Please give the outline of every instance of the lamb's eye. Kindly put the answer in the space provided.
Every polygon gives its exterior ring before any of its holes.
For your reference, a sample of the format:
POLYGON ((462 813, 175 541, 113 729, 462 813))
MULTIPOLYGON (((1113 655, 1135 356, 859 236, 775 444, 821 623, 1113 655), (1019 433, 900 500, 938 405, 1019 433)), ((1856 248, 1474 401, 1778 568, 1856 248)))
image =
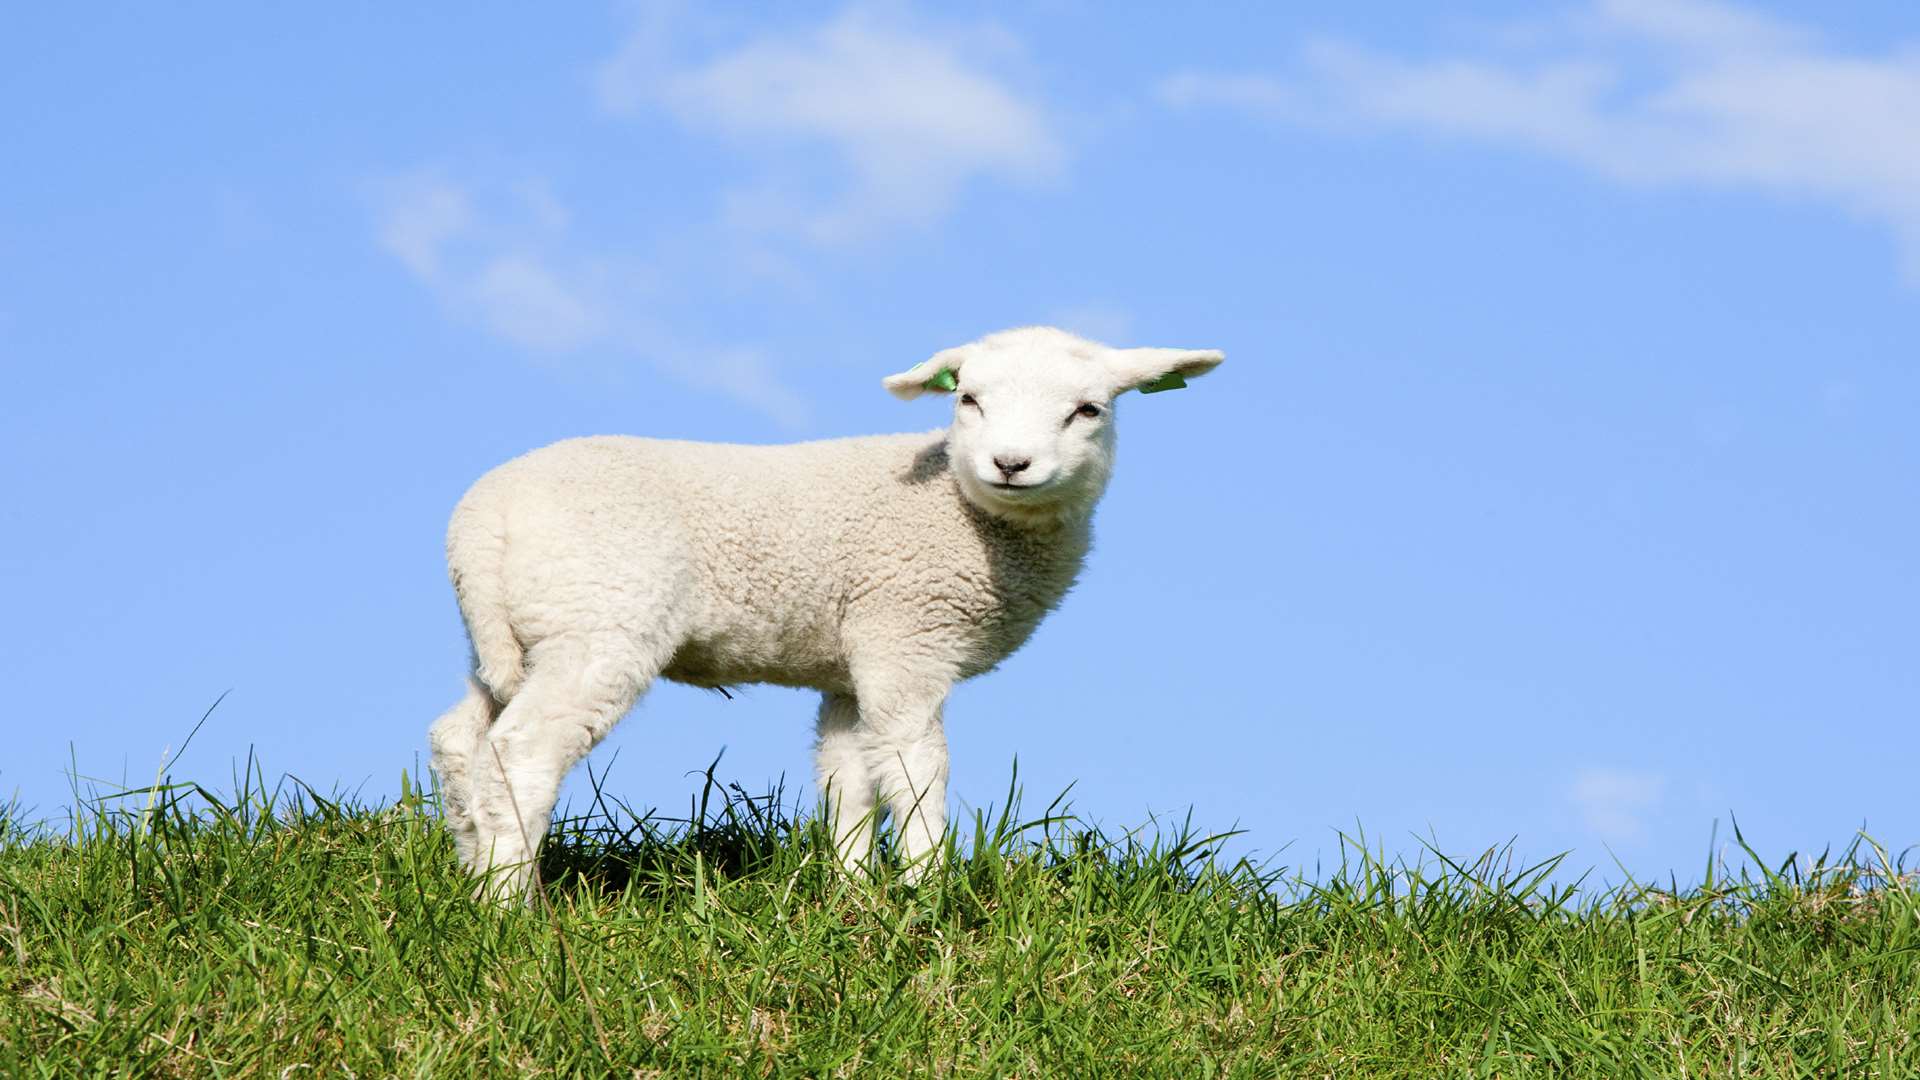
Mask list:
POLYGON ((978 402, 972 395, 963 393, 959 399, 959 403, 963 405, 972 406, 978 408, 978 402))
POLYGON ((1076 411, 1075 415, 1091 419, 1100 417, 1102 411, 1099 406, 1089 403, 1081 405, 1076 411))

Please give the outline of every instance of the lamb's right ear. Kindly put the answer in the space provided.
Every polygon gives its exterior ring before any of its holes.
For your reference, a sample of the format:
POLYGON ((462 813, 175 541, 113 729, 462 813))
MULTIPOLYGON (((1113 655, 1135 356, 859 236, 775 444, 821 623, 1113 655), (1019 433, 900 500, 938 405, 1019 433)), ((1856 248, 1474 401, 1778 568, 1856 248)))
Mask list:
POLYGON ((911 400, 926 392, 952 392, 957 386, 957 379, 966 351, 965 347, 955 347, 943 351, 905 371, 883 379, 883 386, 895 396, 904 400, 911 400))

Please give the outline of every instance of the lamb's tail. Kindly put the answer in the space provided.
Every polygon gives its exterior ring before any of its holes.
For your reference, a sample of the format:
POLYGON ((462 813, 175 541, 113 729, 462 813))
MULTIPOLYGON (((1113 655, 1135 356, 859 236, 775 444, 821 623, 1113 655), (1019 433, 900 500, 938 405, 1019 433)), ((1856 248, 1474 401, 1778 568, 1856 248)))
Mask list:
POLYGON ((475 675, 499 703, 509 701, 525 679, 524 650, 513 629, 509 615, 505 577, 506 541, 505 518, 494 508, 477 502, 471 493, 455 508, 447 533, 447 551, 449 571, 474 651, 475 675))

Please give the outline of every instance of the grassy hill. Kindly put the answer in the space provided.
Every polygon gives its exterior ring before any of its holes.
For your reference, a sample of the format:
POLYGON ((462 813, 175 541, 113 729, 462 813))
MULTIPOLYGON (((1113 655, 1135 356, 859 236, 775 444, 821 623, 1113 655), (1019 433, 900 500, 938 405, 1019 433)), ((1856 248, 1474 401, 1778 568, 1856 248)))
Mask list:
POLYGON ((1920 1076, 1920 889, 1861 845, 1830 863, 1707 883, 1680 894, 1645 887, 1577 894, 1494 852, 1468 864, 1433 856, 1420 866, 1386 865, 1356 849, 1344 869, 1320 879, 1216 861, 1213 842, 1186 832, 1116 841, 1057 814, 975 818, 951 867, 915 889, 890 878, 858 883, 834 871, 825 838, 778 803, 713 788, 691 823, 639 817, 603 801, 557 826, 543 861, 544 903, 509 911, 473 904, 429 798, 411 790, 392 806, 360 806, 253 784, 231 799, 180 784, 110 801, 64 830, 0 825, 0 1075, 317 1076, 591 1075, 1092 1076, 1920 1076))

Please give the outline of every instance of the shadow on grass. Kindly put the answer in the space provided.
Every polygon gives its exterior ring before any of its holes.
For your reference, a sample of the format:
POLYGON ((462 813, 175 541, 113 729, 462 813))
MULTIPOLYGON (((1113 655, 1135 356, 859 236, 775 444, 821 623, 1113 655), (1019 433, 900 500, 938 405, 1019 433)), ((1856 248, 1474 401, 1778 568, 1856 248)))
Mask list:
POLYGON ((718 758, 705 769, 702 789, 685 818, 666 817, 653 810, 639 812, 605 790, 606 773, 588 773, 592 794, 588 811, 577 815, 565 807, 557 814, 539 854, 539 879, 550 894, 595 893, 605 895, 677 887, 696 867, 703 873, 734 879, 767 872, 787 860, 796 847, 822 851, 825 837, 813 835, 815 823, 803 820, 789 802, 783 785, 756 797, 736 782, 722 783, 715 776, 718 758))

